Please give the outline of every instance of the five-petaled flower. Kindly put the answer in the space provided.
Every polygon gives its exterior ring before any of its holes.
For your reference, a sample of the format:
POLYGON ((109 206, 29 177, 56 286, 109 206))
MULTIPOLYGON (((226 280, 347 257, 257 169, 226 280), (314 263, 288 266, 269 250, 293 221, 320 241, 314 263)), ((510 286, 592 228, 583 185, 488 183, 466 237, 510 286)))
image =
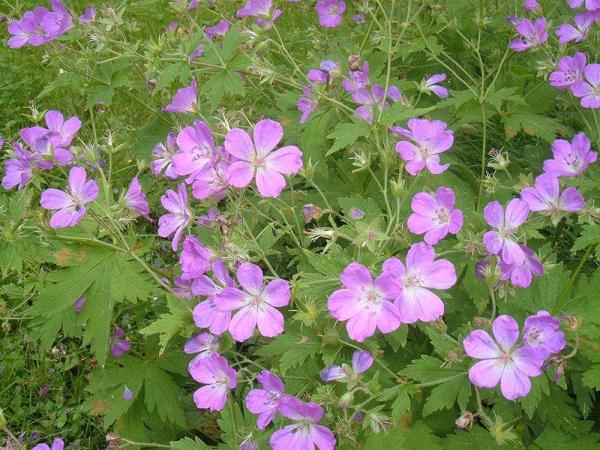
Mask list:
POLYGON ((483 238, 488 252, 491 254, 500 254, 503 260, 508 264, 515 264, 519 265, 523 263, 525 259, 525 255, 515 239, 515 231, 527 220, 529 213, 529 208, 526 202, 520 199, 512 199, 508 204, 505 211, 501 204, 497 201, 490 202, 484 209, 484 217, 486 221, 496 231, 489 231, 485 233, 483 238))
POLYGON ((208 409, 211 411, 220 411, 224 406, 230 389, 234 389, 237 385, 237 374, 235 370, 229 366, 228 361, 222 356, 216 353, 214 353, 207 357, 199 359, 193 364, 189 365, 189 372, 194 380, 205 385, 196 390, 193 395, 194 401, 198 409, 208 409))
POLYGON ((280 401, 284 398, 284 386, 282 380, 268 370, 264 369, 256 378, 262 386, 262 389, 252 389, 247 395, 245 400, 246 406, 251 413, 258 415, 257 422, 257 428, 264 429, 273 421, 279 410, 280 401))
POLYGON ((408 219, 407 226, 410 232, 417 234, 424 234, 424 241, 428 244, 435 245, 449 233, 453 234, 457 234, 463 226, 463 216, 462 211, 458 209, 454 209, 455 201, 455 195, 452 189, 445 187, 439 187, 434 195, 424 192, 419 193, 414 196, 412 200, 411 205, 413 212, 408 219))

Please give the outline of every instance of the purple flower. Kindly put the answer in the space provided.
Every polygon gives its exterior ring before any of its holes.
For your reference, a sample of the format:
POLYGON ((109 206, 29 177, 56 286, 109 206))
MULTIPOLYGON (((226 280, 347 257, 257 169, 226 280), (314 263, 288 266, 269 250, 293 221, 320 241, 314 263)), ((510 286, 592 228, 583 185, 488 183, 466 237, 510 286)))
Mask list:
POLYGON ((195 180, 198 175, 210 167, 214 163, 216 154, 213 136, 209 127, 204 121, 194 121, 192 125, 182 129, 177 136, 176 141, 180 150, 174 155, 171 158, 176 175, 187 176, 186 181, 189 185, 195 180))
POLYGON ((173 157, 178 149, 175 136, 171 133, 168 133, 166 141, 166 145, 162 143, 157 144, 152 153, 153 160, 151 163, 151 168, 152 172, 155 176, 159 176, 164 171, 165 176, 168 178, 174 179, 178 176, 173 166, 173 157))
POLYGON ((172 32, 176 30, 178 26, 178 22, 174 21, 172 21, 165 27, 165 31, 170 32, 172 32))
POLYGON ((369 76, 369 66, 367 61, 363 61, 363 68, 359 70, 354 70, 350 71, 348 79, 344 79, 342 83, 343 86, 346 91, 351 94, 355 92, 356 90, 367 87, 370 83, 369 76))
POLYGON ((191 212, 188 206, 188 199, 186 187, 185 183, 180 183, 178 189, 177 193, 172 190, 167 190, 165 194, 161 197, 161 204, 169 213, 160 217, 158 223, 159 227, 158 231, 158 235, 162 237, 167 237, 174 234, 172 245, 172 250, 176 252, 184 230, 192 220, 191 212))
POLYGON ((189 366, 189 372, 194 380, 205 385, 195 391, 193 397, 197 408, 202 409, 208 409, 211 411, 220 411, 224 406, 230 389, 234 389, 237 385, 237 374, 235 370, 230 367, 226 359, 220 355, 215 353, 210 356, 199 360, 194 364, 189 366))
POLYGON ((180 276, 174 277, 173 281, 176 287, 172 289, 174 293, 181 298, 192 299, 193 295, 191 288, 193 280, 185 280, 180 276))
POLYGON ((189 339, 184 346, 184 352, 187 354, 197 354, 189 363, 190 368, 201 359, 206 358, 217 352, 220 341, 219 337, 207 332, 203 332, 189 339))
POLYGON ((134 394, 126 385, 124 388, 122 399, 123 397, 123 400, 128 401, 132 399, 134 395, 134 394))
POLYGON ((215 302, 215 296, 228 287, 234 287, 234 283, 228 272, 226 267, 220 259, 215 259, 212 263, 211 267, 213 276, 219 282, 217 283, 211 278, 206 275, 201 275, 193 281, 192 287, 194 295, 204 296, 208 299, 197 304, 193 311, 193 317, 197 326, 201 328, 208 328, 211 333, 218 335, 222 334, 228 329, 232 316, 231 311, 219 309, 215 302))
POLYGON ((259 450, 258 444, 256 442, 249 440, 244 440, 240 445, 238 449, 239 450, 259 450))
POLYGON ((281 15, 281 10, 276 8, 271 12, 272 4, 272 0, 248 0, 242 9, 237 10, 237 17, 256 17, 255 23, 260 26, 266 28, 270 28, 275 20, 281 15))
POLYGON ((411 203, 413 214, 408 218, 407 225, 411 233, 418 234, 424 234, 424 241, 428 244, 435 245, 449 233, 456 235, 462 227, 463 221, 463 216, 462 211, 458 209, 454 209, 455 201, 455 195, 452 189, 445 187, 439 187, 434 195, 424 192, 419 193, 414 196, 411 203))
POLYGON ((131 348, 131 342, 125 338, 125 333, 120 327, 116 327, 112 334, 112 338, 111 353, 117 358, 128 352, 131 348))
POLYGON ((535 12, 541 12, 541 7, 538 1, 539 0, 524 0, 523 5, 524 9, 528 11, 535 12))
POLYGON ((55 438, 53 442, 51 447, 50 448, 47 444, 41 443, 43 444, 37 444, 34 448, 33 446, 32 450, 63 450, 64 448, 64 441, 59 438, 55 438))
POLYGON ((544 172, 557 176, 573 177, 581 175, 587 168, 589 164, 594 163, 597 159, 598 153, 591 150, 591 142, 584 133, 578 133, 573 138, 571 143, 563 139, 558 139, 553 142, 552 147, 554 159, 544 160, 543 167, 544 172))
POLYGON ((571 87, 576 81, 582 81, 587 58, 584 53, 579 52, 572 56, 566 56, 560 59, 558 63, 558 69, 550 74, 549 81, 552 86, 558 89, 566 89, 571 87))
POLYGON ((55 110, 50 110, 45 115, 45 121, 48 128, 53 133, 52 140, 55 147, 64 147, 70 145, 75 135, 81 127, 81 122, 79 118, 75 116, 70 118, 65 121, 62 113, 55 110))
POLYGON ((243 290, 228 286, 215 296, 214 300, 217 308, 226 311, 238 310, 233 316, 229 325, 229 330, 233 338, 237 341, 244 341, 250 338, 257 326, 261 335, 267 337, 273 337, 282 333, 284 329, 284 317, 276 308, 286 306, 289 302, 291 296, 289 282, 276 278, 264 286, 263 281, 263 273, 260 267, 251 263, 244 263, 239 266, 236 275, 237 280, 243 290))
POLYGON ((406 171, 412 175, 415 175, 426 167, 433 174, 439 174, 447 170, 450 164, 440 165, 440 158, 439 154, 448 150, 452 147, 454 140, 453 132, 447 129, 447 123, 438 120, 432 121, 424 119, 410 119, 407 123, 409 130, 398 127, 394 127, 394 132, 409 138, 414 142, 400 141, 396 144, 396 151, 406 163, 406 171))
POLYGON ((92 22, 95 19, 96 9, 95 7, 87 7, 84 12, 84 14, 79 17, 79 22, 83 24, 88 24, 92 22))
POLYGON ((313 87, 307 87, 303 89, 303 92, 297 102, 297 107, 298 111, 302 113, 299 123, 302 124, 306 123, 311 114, 315 111, 318 105, 318 101, 313 97, 315 91, 313 87))
POLYGON ((474 330, 463 340, 463 345, 468 356, 481 360, 471 367, 469 371, 469 378, 474 385, 481 388, 493 388, 500 383, 502 395, 510 401, 527 395, 532 387, 529 378, 541 375, 541 367, 544 359, 537 350, 531 347, 515 345, 519 336, 519 327, 515 319, 506 315, 501 315, 494 320, 492 327, 495 340, 484 330, 474 330))
POLYGON ((547 21, 544 17, 537 19, 534 24, 528 19, 522 19, 515 25, 516 31, 522 36, 518 39, 514 40, 510 43, 510 48, 518 52, 522 52, 541 45, 546 42, 548 38, 547 27, 547 21))
POLYGON ((563 24, 556 29, 556 34, 559 39, 559 43, 563 45, 572 41, 579 42, 586 38, 591 27, 596 20, 596 13, 586 12, 584 13, 575 15, 574 20, 575 24, 574 25, 567 23, 563 24))
POLYGON ((524 323, 523 341, 525 345, 537 349, 546 358, 552 354, 556 354, 563 350, 566 344, 564 333, 560 331, 560 321, 556 318, 552 316, 546 311, 540 311, 534 315, 527 318, 524 323))
POLYGON ((80 296, 76 301, 73 306, 74 311, 78 313, 79 313, 82 311, 85 304, 85 298, 84 296, 80 296))
POLYGON ((189 59, 190 63, 194 61, 198 58, 204 55, 205 51, 205 48, 203 44, 199 44, 194 51, 190 54, 189 59))
POLYGON ((69 174, 69 185, 66 191, 51 188, 44 191, 41 196, 40 201, 42 208, 55 211, 52 215, 50 221, 51 228, 61 228, 74 226, 82 219, 86 212, 86 204, 95 200, 98 195, 98 186, 94 180, 86 181, 86 171, 81 167, 72 167, 69 174))
POLYGON ((423 81, 423 91, 430 91, 443 100, 449 96, 448 89, 445 87, 437 84, 446 80, 446 76, 445 72, 440 74, 435 74, 423 81))
POLYGON ((321 26, 328 28, 333 28, 339 26, 343 17, 343 14, 346 8, 345 2, 337 0, 319 0, 315 7, 317 13, 319 17, 319 22, 321 26))
POLYGON ((32 163, 33 157, 32 153, 23 149, 20 144, 15 142, 13 146, 16 154, 16 158, 11 158, 6 161, 5 170, 5 174, 2 180, 2 185, 4 189, 11 189, 17 185, 19 190, 23 189, 33 177, 33 165, 32 163))
POLYGON ((377 84, 370 86, 370 90, 366 88, 360 88, 355 90, 351 93, 354 101, 361 106, 355 110, 355 114, 371 124, 374 118, 374 107, 376 107, 380 110, 389 107, 386 97, 395 102, 403 98, 403 96, 399 89, 395 86, 390 86, 386 94, 386 92, 383 86, 377 84))
POLYGON ((356 220, 360 220, 364 218, 365 216, 365 212, 359 208, 355 207, 353 207, 349 209, 349 215, 352 219, 356 220))
POLYGON ((190 10, 196 9, 199 5, 199 0, 191 0, 188 4, 187 9, 190 10))
POLYGON ((44 7, 36 7, 34 10, 25 12, 22 18, 9 23, 8 30, 12 37, 7 41, 10 48, 19 48, 27 45, 40 46, 59 37, 71 29, 73 25, 72 18, 61 1, 57 0, 51 0, 52 12, 44 7))
POLYGON ((522 288, 526 288, 530 286, 533 276, 540 276, 544 274, 543 264, 539 261, 532 250, 523 244, 519 244, 519 246, 523 252, 525 257, 523 263, 519 264, 508 264, 501 258, 499 258, 499 266, 501 273, 501 280, 510 280, 513 285, 522 288))
POLYGON ((335 435, 327 428, 316 423, 322 419, 324 412, 321 406, 315 403, 305 403, 295 397, 287 396, 280 404, 280 413, 285 417, 290 419, 296 423, 289 425, 275 432, 270 438, 269 443, 274 450, 314 450, 315 446, 320 450, 333 450, 336 444, 335 435))
POLYGON ((321 62, 319 69, 310 69, 307 74, 307 78, 314 83, 323 85, 328 84, 331 79, 339 75, 340 71, 339 65, 335 61, 329 60, 325 60, 321 62))
POLYGON ((352 362, 352 366, 351 368, 344 364, 342 366, 332 365, 320 371, 320 376, 323 381, 343 381, 357 379, 358 374, 363 373, 371 367, 374 362, 371 352, 358 350, 353 353, 352 362))
POLYGON ((257 427, 262 430, 266 428, 274 419, 279 409, 280 402, 284 396, 284 387, 282 379, 265 369, 257 376, 257 380, 262 384, 262 389, 252 389, 247 395, 245 401, 246 406, 251 413, 258 415, 257 422, 257 427))
POLYGON ((239 159, 227 168, 228 183, 239 188, 247 186, 255 178, 258 191, 263 197, 278 197, 285 186, 285 179, 282 175, 290 175, 299 171, 303 164, 301 151, 295 146, 286 146, 274 151, 273 150, 279 143, 283 136, 283 129, 280 123, 267 119, 258 122, 254 129, 254 142, 245 130, 235 128, 229 131, 226 136, 224 146, 228 153, 239 159))
POLYGON ((223 161, 219 161, 213 166, 209 167, 197 173, 194 178, 193 187, 193 191, 192 191, 194 198, 202 200, 209 198, 213 198, 217 203, 226 197, 228 184, 227 179, 227 170, 228 164, 223 161))
POLYGON ((393 301, 400 296, 401 287, 392 274, 383 273, 373 280, 369 270, 361 264, 353 262, 342 271, 340 278, 343 288, 335 291, 329 297, 327 305, 333 317, 340 321, 346 322, 346 328, 349 336, 354 340, 361 342, 374 334, 377 328, 383 333, 391 333, 399 327, 401 322, 399 312, 393 301))
POLYGON ((576 8, 580 7, 585 4, 586 9, 589 11, 594 11, 598 9, 600 9, 600 0, 569 0, 568 5, 572 8, 576 8))
POLYGON ((571 89, 572 93, 577 97, 581 98, 581 107, 595 109, 600 108, 600 64, 588 64, 584 70, 584 75, 585 81, 577 81, 572 84, 571 89))
POLYGON ((219 211, 213 208, 212 208, 207 211, 208 214, 202 215, 198 218, 196 222, 200 225, 209 228, 214 228, 216 224, 220 221, 221 217, 219 211))
POLYGON ((197 101, 197 83, 195 78, 192 78, 191 86, 178 89, 170 104, 162 109, 167 112, 180 112, 178 113, 194 112, 197 101))
POLYGON ((515 239, 515 231, 526 221, 529 214, 529 209, 526 202, 520 199, 512 199, 508 204, 505 212, 500 202, 494 201, 487 204, 484 210, 484 217, 486 222, 497 231, 489 231, 484 234, 484 240, 488 253, 493 254, 501 254, 502 259, 508 264, 512 264, 521 265, 525 260, 525 254, 518 244, 515 239))
POLYGON ((427 322, 436 320, 444 314, 444 304, 440 298, 428 289, 448 289, 454 285, 457 279, 454 265, 446 259, 435 260, 435 251, 432 246, 422 243, 418 243, 411 246, 406 257, 406 266, 397 258, 390 258, 383 263, 383 273, 393 277, 402 288, 399 296, 396 301, 400 319, 402 323, 414 323, 419 320, 427 322))
POLYGON ((226 20, 220 20, 216 26, 210 27, 205 27, 204 32, 205 36, 210 40, 214 39, 215 37, 224 36, 228 31, 230 27, 230 21, 226 20))
POLYGON ((546 173, 537 177, 535 181, 535 188, 531 187, 526 188, 521 191, 521 198, 526 201, 528 206, 531 211, 547 211, 553 213, 560 211, 575 212, 581 210, 584 206, 584 199, 577 189, 573 187, 568 187, 561 194, 559 181, 556 175, 546 173))
POLYGON ((188 236, 183 243, 183 249, 180 254, 179 262, 182 272, 182 280, 192 280, 200 277, 212 266, 210 261, 215 254, 205 246, 195 236, 188 236))
POLYGON ((126 207, 130 210, 150 220, 149 213, 150 212, 148 204, 145 193, 143 192, 142 187, 136 175, 132 180, 126 193, 124 197, 124 202, 126 207))

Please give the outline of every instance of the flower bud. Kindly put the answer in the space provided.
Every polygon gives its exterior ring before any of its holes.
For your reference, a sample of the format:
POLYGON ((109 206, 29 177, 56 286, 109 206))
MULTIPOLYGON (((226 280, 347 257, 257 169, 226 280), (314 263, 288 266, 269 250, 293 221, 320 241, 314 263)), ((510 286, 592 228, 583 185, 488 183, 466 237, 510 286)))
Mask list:
POLYGON ((388 417, 378 412, 369 412, 366 418, 368 424, 373 432, 377 434, 388 429, 390 425, 390 421, 388 417))
POLYGON ((322 209, 319 207, 313 204, 305 204, 303 207, 303 211, 304 223, 308 224, 309 223, 314 220, 318 220, 322 215, 322 209))
POLYGON ((406 191, 405 186, 405 180, 403 179, 393 180, 393 178, 390 182, 393 194, 397 197, 401 197, 404 196, 406 191))
POLYGON ((349 70, 354 71, 359 70, 360 66, 360 56, 358 55, 350 55, 348 58, 348 66, 349 70))
POLYGON ((354 395, 352 391, 351 391, 342 395, 339 400, 338 405, 339 408, 344 409, 348 408, 349 405, 353 403, 354 395))
POLYGON ((485 328, 489 327, 490 322, 489 319, 482 317, 474 317, 472 320, 474 327, 479 328, 485 328))
POLYGON ((456 427, 460 429, 470 429, 472 426, 476 418, 474 414, 468 411, 464 411, 461 415, 455 422, 456 427))
POLYGON ((565 313, 560 314, 560 318, 565 324, 569 330, 575 331, 579 329, 581 325, 581 321, 576 317, 565 313))

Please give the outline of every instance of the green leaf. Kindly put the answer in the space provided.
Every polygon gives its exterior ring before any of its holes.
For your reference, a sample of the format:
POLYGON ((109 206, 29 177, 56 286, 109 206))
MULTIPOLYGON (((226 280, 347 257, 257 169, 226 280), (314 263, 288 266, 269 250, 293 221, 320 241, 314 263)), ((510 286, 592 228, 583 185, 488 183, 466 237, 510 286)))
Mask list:
POLYGON ((190 306, 186 300, 172 296, 168 296, 167 301, 169 312, 160 315, 158 319, 140 331, 141 334, 149 335, 156 334, 160 334, 159 343, 162 354, 165 350, 169 341, 181 331, 194 324, 192 317, 190 306))
POLYGON ((525 397, 521 399, 521 405, 523 409, 526 413, 529 418, 533 418, 534 413, 538 406, 544 394, 549 395, 550 393, 548 381, 545 375, 540 376, 531 379, 532 387, 530 393, 525 397))
POLYGON ((504 124, 506 136, 509 140, 513 138, 521 131, 531 136, 538 137, 550 143, 554 141, 558 134, 564 135, 568 133, 569 129, 556 119, 551 118, 541 115, 529 112, 515 112, 510 115, 502 118, 504 124))
POLYGON ((495 449, 511 449, 518 450, 525 449, 525 446, 519 441, 511 441, 500 444, 494 439, 490 432, 483 428, 478 426, 469 431, 457 431, 444 439, 443 444, 445 450, 495 449))
POLYGON ((387 126, 391 126, 415 117, 420 117, 438 108, 434 106, 423 108, 408 108, 401 102, 396 102, 389 108, 384 109, 381 116, 381 123, 387 126))
POLYGON ((326 137, 335 140, 333 145, 327 153, 326 157, 336 152, 353 144, 358 138, 367 136, 371 130, 371 126, 367 122, 361 121, 362 122, 348 123, 343 123, 337 126, 335 130, 326 137))
POLYGON ((162 117, 167 119, 166 121, 153 115, 148 122, 135 132, 136 142, 130 150, 129 153, 137 159, 149 161, 151 157, 151 153, 154 147, 159 143, 165 141, 171 127, 168 115, 160 113, 162 117))
POLYGON ((190 438, 185 438, 177 441, 170 442, 171 448, 177 450, 210 450, 211 447, 207 446, 207 445, 197 438, 192 439, 190 438))
POLYGON ((182 80, 189 72, 189 68, 187 63, 183 62, 175 62, 166 67, 156 78, 157 81, 154 87, 153 93, 159 92, 170 86, 174 80, 178 77, 182 80))
POLYGON ((452 408, 457 401, 461 410, 465 410, 472 393, 471 384, 465 372, 464 376, 460 376, 447 381, 433 388, 425 403, 422 413, 424 417, 429 415, 435 411, 452 408))
POLYGON ((441 440, 427 427, 421 423, 417 422, 409 428, 395 428, 388 431, 370 435, 366 440, 364 445, 363 450, 380 450, 384 449, 405 450, 442 450, 441 440))
POLYGON ((280 362, 279 366, 282 374, 285 374, 291 368, 295 367, 304 363, 307 359, 316 355, 321 347, 321 342, 314 337, 304 336, 298 336, 290 334, 283 334, 278 336, 272 341, 255 352, 260 356, 267 357, 280 356, 280 362))
POLYGON ((422 355, 420 359, 411 361, 413 362, 403 370, 401 374, 423 383, 428 383, 442 380, 454 375, 467 374, 464 368, 456 366, 447 367, 442 361, 434 357, 427 355, 422 355))
POLYGON ((582 381, 584 386, 598 390, 600 390, 600 364, 592 365, 590 369, 583 373, 582 381))
POLYGON ((571 251, 577 251, 582 250, 586 248, 591 245, 595 246, 596 257, 600 257, 600 226, 591 224, 587 224, 582 227, 582 231, 575 241, 571 251))
POLYGON ((552 427, 546 427, 542 433, 534 442, 534 444, 531 448, 541 449, 564 450, 571 450, 575 449, 580 450, 597 450, 600 446, 600 435, 597 433, 587 433, 577 438, 576 442, 574 442, 572 437, 552 427))

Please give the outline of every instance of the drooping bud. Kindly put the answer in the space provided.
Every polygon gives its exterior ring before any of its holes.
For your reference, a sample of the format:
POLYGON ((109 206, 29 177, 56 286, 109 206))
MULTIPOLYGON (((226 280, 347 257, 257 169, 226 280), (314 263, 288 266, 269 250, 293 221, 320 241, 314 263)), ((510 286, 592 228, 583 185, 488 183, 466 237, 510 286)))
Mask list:
POLYGON ((455 422, 456 427, 460 429, 470 429, 474 423, 475 421, 476 416, 472 413, 468 411, 464 411, 461 415, 455 422))

